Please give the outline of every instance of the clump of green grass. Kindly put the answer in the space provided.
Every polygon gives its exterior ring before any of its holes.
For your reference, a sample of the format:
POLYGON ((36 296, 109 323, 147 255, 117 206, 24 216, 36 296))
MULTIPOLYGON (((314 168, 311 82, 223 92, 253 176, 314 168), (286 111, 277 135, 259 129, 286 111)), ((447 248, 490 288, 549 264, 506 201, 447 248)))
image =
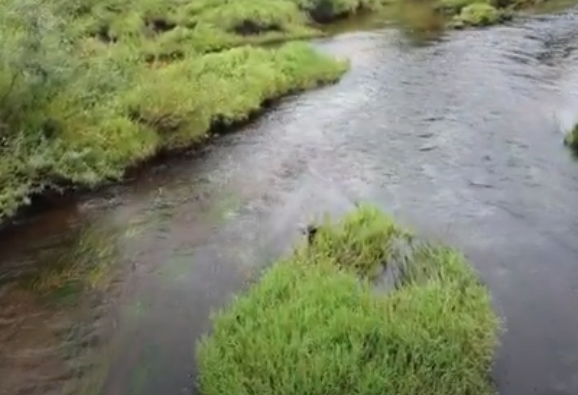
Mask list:
POLYGON ((351 269, 358 275, 372 279, 379 275, 390 263, 397 263, 404 259, 404 248, 409 247, 413 239, 413 235, 398 225, 390 218, 380 213, 376 208, 364 206, 359 210, 349 214, 341 221, 335 224, 328 220, 320 226, 315 228, 315 235, 311 245, 307 246, 304 252, 314 261, 329 260, 341 267, 351 269))
POLYGON ((452 22, 455 27, 474 26, 487 26, 495 24, 502 20, 503 16, 502 12, 490 4, 482 3, 473 3, 462 8, 459 14, 455 16, 452 22))
POLYGON ((567 146, 578 152, 578 125, 576 125, 565 137, 564 141, 567 146))
POLYGON ((345 71, 347 64, 343 62, 336 62, 317 53, 309 46, 303 43, 293 42, 276 49, 265 49, 249 47, 242 47, 219 53, 206 55, 199 59, 191 58, 175 62, 152 73, 144 73, 134 88, 127 93, 124 99, 128 111, 142 123, 158 131, 163 147, 174 148, 197 142, 207 137, 211 126, 215 122, 231 124, 243 121, 254 112, 259 110, 263 102, 291 92, 315 87, 320 84, 335 81, 345 71))
POLYGON ((235 299, 231 305, 214 316, 213 332, 201 340, 198 349, 201 391, 206 395, 235 394, 383 394, 414 395, 419 393, 453 395, 492 393, 489 374, 498 326, 487 289, 480 284, 474 271, 459 253, 442 246, 414 245, 402 285, 387 292, 378 292, 369 280, 370 267, 380 264, 393 265, 396 260, 388 260, 393 239, 406 238, 410 235, 377 210, 363 207, 332 228, 326 223, 316 235, 314 243, 298 250, 291 256, 274 264, 246 294, 235 299))
POLYGON ((284 0, 271 1, 265 0, 240 0, 233 2, 214 2, 214 6, 205 8, 201 11, 197 11, 198 6, 193 2, 189 4, 193 11, 185 9, 183 19, 195 24, 194 32, 195 38, 194 42, 199 51, 206 51, 248 43, 262 43, 281 40, 289 38, 303 38, 317 36, 321 32, 309 26, 309 20, 292 1, 284 0))

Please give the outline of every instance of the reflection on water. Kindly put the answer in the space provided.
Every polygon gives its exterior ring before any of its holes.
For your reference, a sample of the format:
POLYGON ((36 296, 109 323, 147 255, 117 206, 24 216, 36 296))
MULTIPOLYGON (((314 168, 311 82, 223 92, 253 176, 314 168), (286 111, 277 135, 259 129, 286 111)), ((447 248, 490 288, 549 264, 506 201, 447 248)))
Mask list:
MULTIPOLYGON (((224 137, 193 158, 182 157, 146 172, 138 181, 47 212, 0 236, 0 395, 124 395, 191 394, 195 388, 194 340, 209 329, 210 311, 228 301, 232 292, 242 290, 269 262, 288 250, 300 236, 300 227, 326 212, 339 216, 360 201, 372 201, 425 234, 448 241, 466 251, 492 289, 497 309, 504 315, 508 326, 494 374, 501 393, 508 395, 578 395, 578 248, 578 213, 574 208, 578 193, 578 167, 563 146, 560 122, 571 123, 578 108, 578 59, 574 37, 578 37, 578 14, 572 11, 563 17, 541 16, 507 26, 445 34, 444 39, 422 46, 412 46, 407 34, 396 29, 346 35, 318 41, 319 49, 352 59, 352 69, 339 84, 287 99, 242 132, 224 137)), ((436 29, 426 8, 418 19, 399 10, 412 31, 436 29)))
POLYGON ((409 0, 401 1, 395 8, 393 14, 398 22, 398 26, 411 38, 414 43, 418 44, 431 42, 441 38, 444 33, 444 28, 447 21, 438 8, 435 1, 427 0, 409 0))
POLYGON ((399 29, 410 39, 413 44, 419 45, 426 44, 441 38, 445 30, 445 26, 448 21, 436 6, 436 2, 432 0, 407 0, 405 1, 395 1, 385 6, 381 12, 362 15, 360 17, 345 19, 324 27, 325 31, 330 34, 334 34, 364 30, 370 30, 389 27, 394 27, 399 29))

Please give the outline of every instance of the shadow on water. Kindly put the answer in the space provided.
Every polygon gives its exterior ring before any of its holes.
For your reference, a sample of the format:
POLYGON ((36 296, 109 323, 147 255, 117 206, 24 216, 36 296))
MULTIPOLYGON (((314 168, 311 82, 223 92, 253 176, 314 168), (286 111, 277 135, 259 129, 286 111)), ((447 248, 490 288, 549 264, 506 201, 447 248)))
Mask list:
POLYGON ((40 394, 139 395, 192 393, 195 380, 194 340, 210 328, 209 313, 254 279, 266 264, 288 250, 300 234, 300 227, 327 212, 338 215, 350 210, 356 201, 373 201, 422 233, 452 243, 466 252, 491 287, 498 311, 505 317, 507 328, 493 374, 502 395, 578 395, 578 212, 575 208, 578 191, 578 165, 561 143, 563 134, 578 118, 578 58, 574 39, 578 34, 578 13, 572 11, 563 16, 540 16, 493 29, 449 33, 425 46, 415 46, 407 35, 391 28, 371 33, 352 33, 315 42, 321 50, 352 59, 352 69, 339 84, 287 99, 239 133, 223 137, 194 158, 181 157, 145 172, 133 183, 113 188, 36 216, 0 236, 0 395, 40 394))

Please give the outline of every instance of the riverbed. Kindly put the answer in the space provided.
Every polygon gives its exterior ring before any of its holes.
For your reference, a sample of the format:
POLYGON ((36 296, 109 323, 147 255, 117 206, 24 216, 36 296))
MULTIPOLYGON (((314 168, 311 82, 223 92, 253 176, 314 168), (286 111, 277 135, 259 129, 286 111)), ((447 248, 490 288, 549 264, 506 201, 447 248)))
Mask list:
POLYGON ((259 275, 259 271, 302 239, 301 228, 326 214, 341 215, 360 202, 375 203, 420 234, 456 246, 466 253, 491 289, 495 306, 506 326, 493 375, 501 395, 578 395, 578 163, 562 144, 563 135, 578 119, 578 9, 554 15, 532 15, 502 27, 448 33, 418 45, 397 29, 342 34, 312 43, 324 51, 351 59, 351 70, 338 84, 285 99, 253 123, 234 133, 214 140, 204 149, 149 168, 128 182, 79 199, 73 199, 22 221, 0 237, 0 395, 129 395, 186 394, 195 393, 195 339, 210 329, 209 315, 259 275))

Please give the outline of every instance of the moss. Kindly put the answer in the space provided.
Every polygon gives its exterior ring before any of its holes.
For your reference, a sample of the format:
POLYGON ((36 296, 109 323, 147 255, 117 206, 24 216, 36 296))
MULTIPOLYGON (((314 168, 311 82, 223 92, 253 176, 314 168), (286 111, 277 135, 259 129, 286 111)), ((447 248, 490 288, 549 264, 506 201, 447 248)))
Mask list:
POLYGON ((246 294, 235 299, 231 305, 215 315, 213 332, 201 340, 198 351, 201 390, 205 395, 236 394, 383 394, 415 395, 419 393, 451 395, 493 393, 488 377, 499 324, 492 310, 488 291, 477 279, 476 274, 460 254, 446 247, 422 245, 415 247, 402 283, 396 288, 378 292, 366 278, 367 269, 391 253, 392 240, 408 233, 374 209, 364 207, 336 225, 324 225, 314 244, 297 250, 293 255, 274 264, 246 294))
POLYGON ((398 262, 403 256, 401 248, 411 242, 412 238, 411 233, 394 223, 392 219, 381 214, 377 209, 370 207, 364 207, 348 215, 340 222, 336 224, 327 221, 320 226, 316 226, 314 234, 311 238, 307 254, 320 254, 319 259, 323 259, 330 255, 337 265, 353 270, 358 276, 373 278, 385 267, 391 262, 398 262))

